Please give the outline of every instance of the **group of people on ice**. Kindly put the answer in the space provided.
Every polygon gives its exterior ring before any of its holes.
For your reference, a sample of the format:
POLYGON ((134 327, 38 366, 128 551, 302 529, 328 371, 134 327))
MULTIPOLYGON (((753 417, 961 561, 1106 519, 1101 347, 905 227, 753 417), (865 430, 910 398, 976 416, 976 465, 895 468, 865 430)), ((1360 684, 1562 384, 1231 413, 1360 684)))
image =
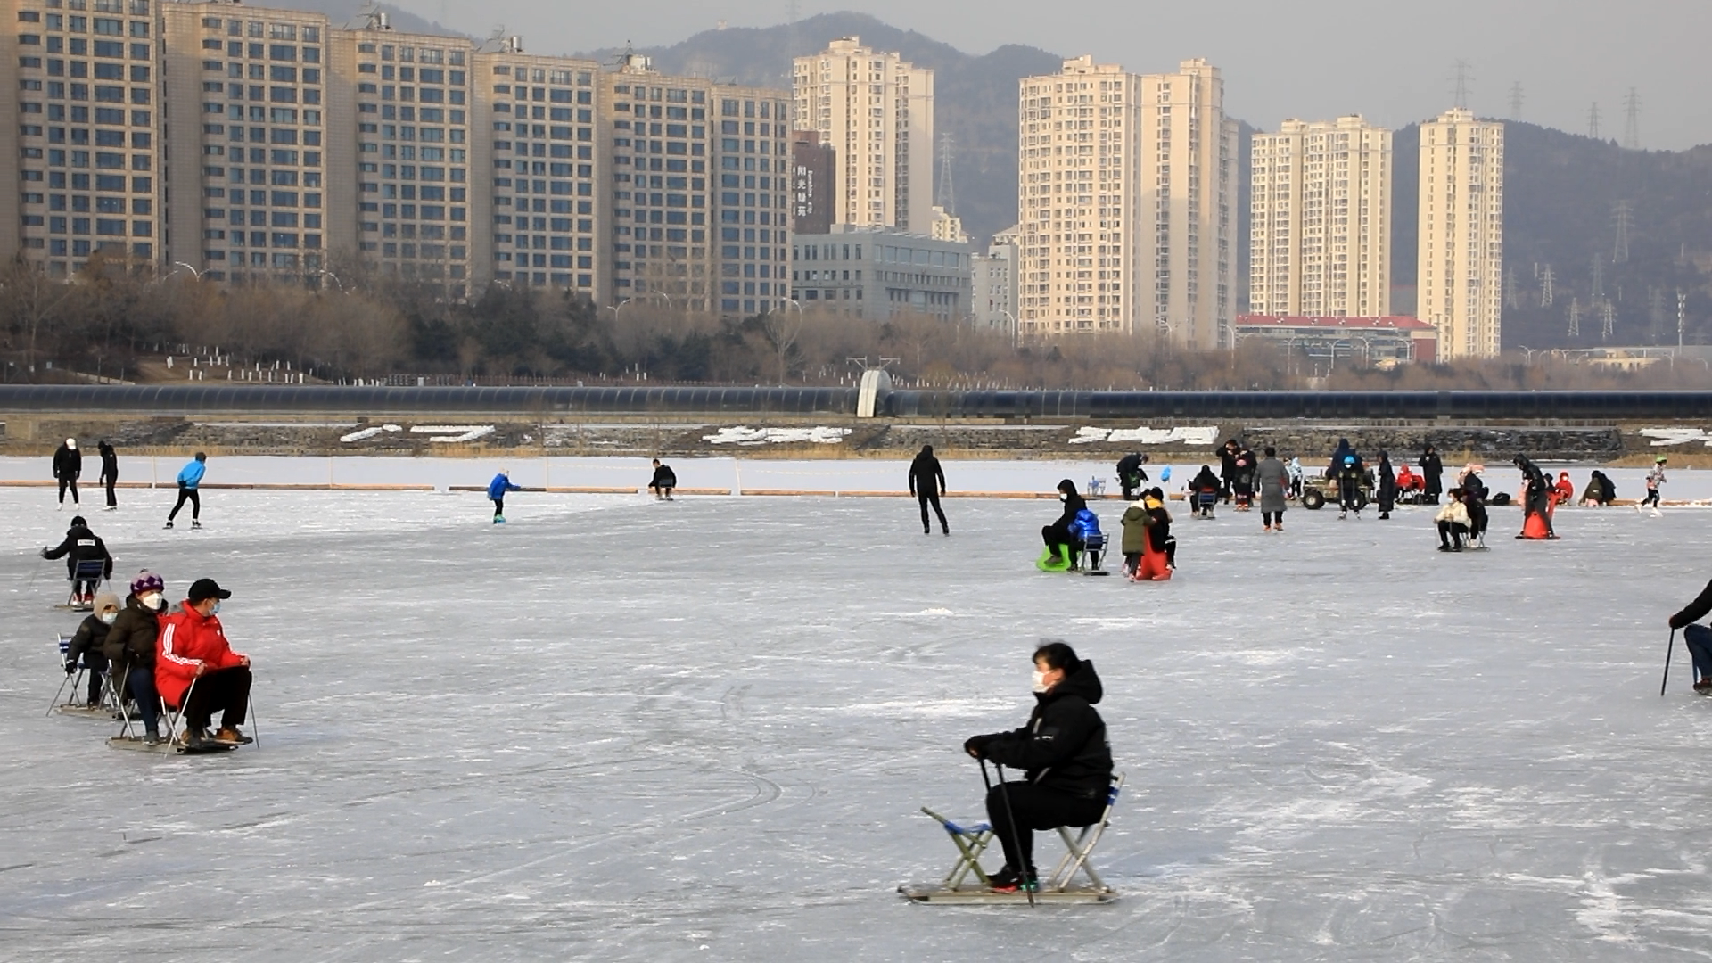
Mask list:
MULTIPOLYGON (((75 508, 81 504, 78 483, 83 471, 83 454, 75 438, 67 438, 53 453, 51 461, 52 476, 58 482, 58 505, 63 510, 68 493, 75 508)), ((197 451, 193 458, 181 469, 176 478, 178 496, 164 527, 172 530, 177 516, 187 502, 192 506, 192 528, 200 528, 200 488, 206 469, 207 454, 197 451)), ((106 511, 116 511, 118 507, 115 489, 119 476, 118 458, 115 449, 106 439, 98 442, 97 449, 101 462, 100 482, 105 490, 106 511)))

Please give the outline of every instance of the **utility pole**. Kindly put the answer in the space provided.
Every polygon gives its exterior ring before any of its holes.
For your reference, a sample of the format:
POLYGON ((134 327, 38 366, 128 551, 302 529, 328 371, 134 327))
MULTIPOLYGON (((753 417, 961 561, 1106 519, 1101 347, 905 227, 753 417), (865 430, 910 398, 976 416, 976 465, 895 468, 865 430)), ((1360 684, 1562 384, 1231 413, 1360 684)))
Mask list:
POLYGON ((1684 342, 1685 320, 1685 305, 1686 297, 1684 292, 1679 289, 1677 293, 1677 328, 1678 338, 1677 353, 1680 354, 1684 342))
POLYGON ((1519 289, 1516 280, 1514 266, 1507 267, 1504 284, 1506 308, 1519 309, 1520 305, 1519 289))
POLYGON ((1455 63, 1455 76, 1453 92, 1453 106, 1462 109, 1468 109, 1470 89, 1470 82, 1473 77, 1471 64, 1467 61, 1459 59, 1455 63))
POLYGON ((1636 88, 1631 87, 1625 99, 1625 119, 1624 148, 1631 150, 1640 150, 1641 146, 1638 121, 1641 111, 1641 102, 1636 88))
POLYGON ((1598 102, 1593 102, 1589 116, 1589 131, 1588 136, 1593 139, 1598 140, 1602 139, 1600 129, 1600 114, 1598 102))
POLYGON ((1649 291, 1649 324, 1651 340, 1656 345, 1661 339, 1665 324, 1665 310, 1662 289, 1657 287, 1651 287, 1649 291))
POLYGON ((1602 320, 1601 341, 1608 341, 1614 333, 1614 324, 1615 312, 1614 305, 1609 301, 1603 301, 1601 305, 1601 316, 1602 320))
POLYGON ((1551 264, 1546 264, 1540 277, 1541 283, 1541 308, 1549 308, 1553 306, 1553 293, 1554 272, 1551 264))
POLYGON ((1517 80, 1511 85, 1510 94, 1510 120, 1521 121, 1522 109, 1525 97, 1523 85, 1517 80))
POLYGON ((1613 260, 1614 263, 1626 263, 1629 259, 1629 243, 1630 229, 1632 225, 1632 204, 1627 200, 1618 202, 1614 207, 1614 218, 1616 226, 1616 237, 1613 260))
POLYGON ((1580 313, 1581 313, 1578 296, 1572 296, 1572 301, 1568 311, 1568 328, 1567 335, 1571 338, 1579 338, 1580 313))
POLYGON ((1603 282, 1603 254, 1594 254, 1592 264, 1592 298, 1594 302, 1604 299, 1603 282))

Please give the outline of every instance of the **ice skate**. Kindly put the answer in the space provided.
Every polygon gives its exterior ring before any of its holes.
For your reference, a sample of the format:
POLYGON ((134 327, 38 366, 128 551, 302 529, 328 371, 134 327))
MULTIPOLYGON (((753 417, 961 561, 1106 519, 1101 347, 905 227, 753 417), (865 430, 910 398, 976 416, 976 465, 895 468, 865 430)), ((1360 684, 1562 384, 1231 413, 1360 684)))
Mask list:
POLYGON ((497 515, 492 518, 492 523, 497 525, 506 523, 506 519, 501 515, 497 515))
POLYGON ((173 521, 169 520, 164 524, 164 529, 169 530, 173 529, 174 525, 173 521))
POLYGON ((192 530, 200 530, 202 527, 199 520, 193 520, 192 525, 192 530))

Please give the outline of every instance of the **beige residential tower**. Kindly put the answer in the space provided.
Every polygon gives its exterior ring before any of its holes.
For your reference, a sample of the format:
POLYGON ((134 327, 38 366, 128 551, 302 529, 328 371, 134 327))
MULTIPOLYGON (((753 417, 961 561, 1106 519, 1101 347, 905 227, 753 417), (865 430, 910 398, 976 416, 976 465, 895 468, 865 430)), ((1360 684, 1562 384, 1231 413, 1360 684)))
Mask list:
POLYGON ((1458 107, 1420 126, 1418 297, 1417 316, 1437 326, 1439 359, 1494 358, 1501 352, 1501 314, 1503 303, 1503 192, 1504 130, 1501 122, 1479 120, 1469 111, 1458 107))

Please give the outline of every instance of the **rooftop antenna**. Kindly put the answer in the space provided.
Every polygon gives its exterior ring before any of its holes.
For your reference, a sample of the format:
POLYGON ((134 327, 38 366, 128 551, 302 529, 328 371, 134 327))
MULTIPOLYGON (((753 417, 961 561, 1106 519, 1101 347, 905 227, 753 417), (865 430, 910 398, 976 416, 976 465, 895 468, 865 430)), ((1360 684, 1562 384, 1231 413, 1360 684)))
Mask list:
POLYGON ((1629 239, 1632 222, 1632 204, 1626 200, 1618 202, 1614 205, 1614 218, 1616 230, 1616 237, 1613 260, 1614 263, 1626 263, 1629 259, 1629 239))
POLYGON ((1521 121, 1522 109, 1525 98, 1523 85, 1518 81, 1511 84, 1510 95, 1510 120, 1521 121))
POLYGON ((955 195, 952 168, 952 162, 954 146, 954 135, 948 131, 940 135, 939 187, 936 204, 949 214, 955 211, 955 195))
POLYGON ((1601 139, 1600 124, 1600 114, 1598 102, 1593 102, 1589 115, 1588 136, 1593 139, 1597 140, 1601 139))
POLYGON ((1455 78, 1453 94, 1453 107, 1468 110, 1470 83, 1473 77, 1471 64, 1467 61, 1458 59, 1455 63, 1455 78))
POLYGON ((1631 87, 1625 98, 1625 129, 1623 146, 1630 150, 1640 150, 1641 146, 1639 130, 1639 117, 1641 110, 1641 102, 1636 88, 1631 87))

